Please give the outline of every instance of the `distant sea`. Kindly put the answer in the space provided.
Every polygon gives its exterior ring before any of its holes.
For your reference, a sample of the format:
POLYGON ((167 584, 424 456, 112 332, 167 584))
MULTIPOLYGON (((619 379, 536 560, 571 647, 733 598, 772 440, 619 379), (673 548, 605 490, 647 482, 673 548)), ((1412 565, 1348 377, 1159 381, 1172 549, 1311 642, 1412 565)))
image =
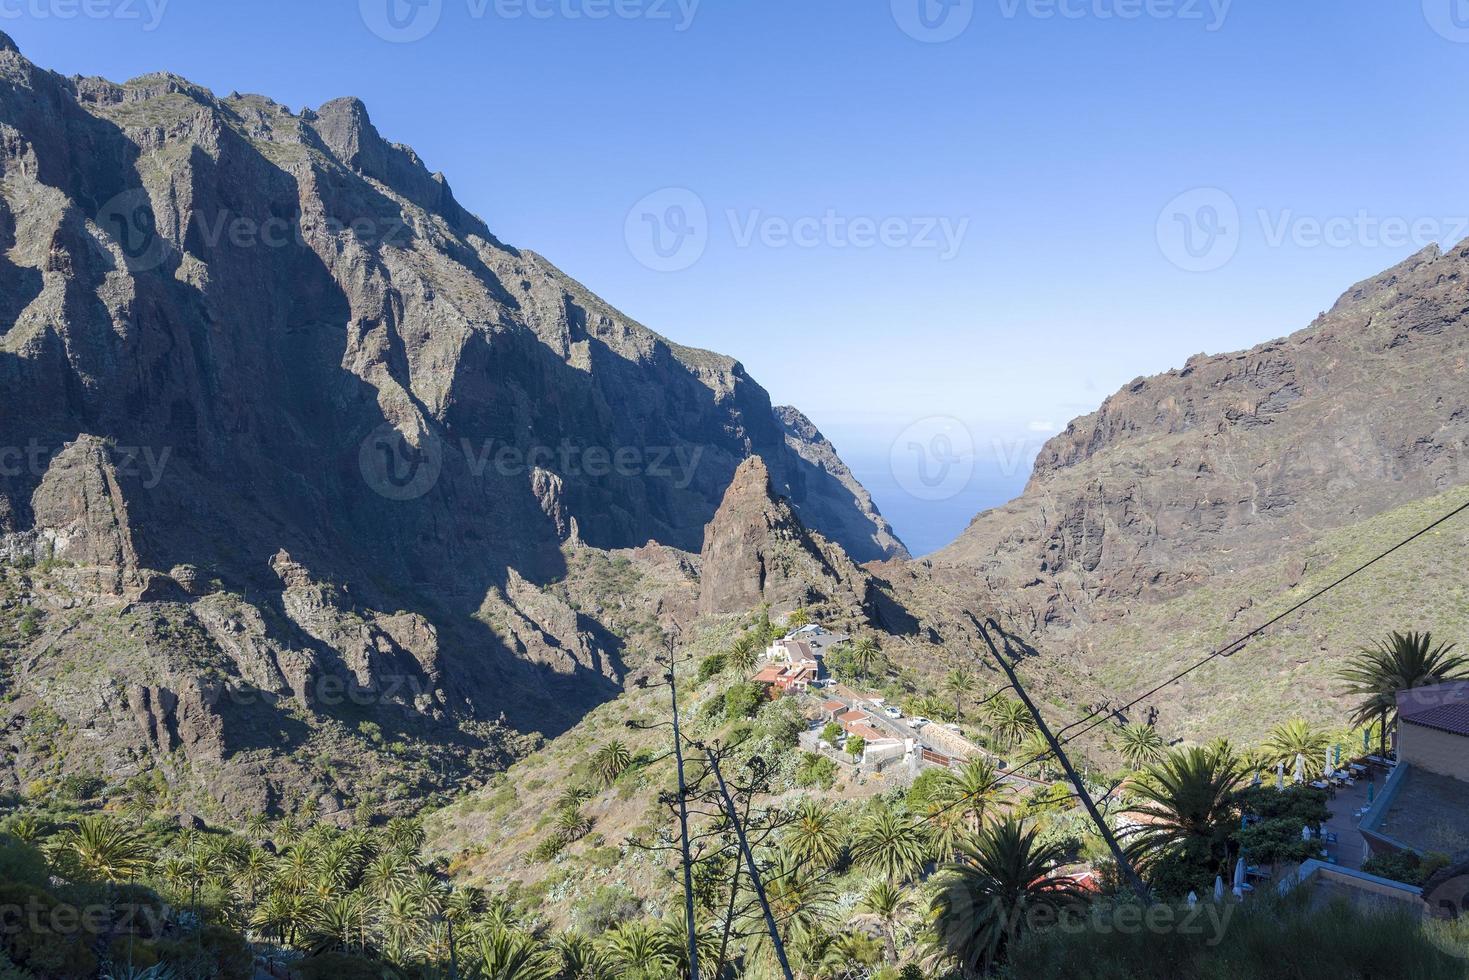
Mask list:
POLYGON ((887 454, 859 453, 842 456, 857 478, 871 493, 879 509, 914 556, 920 557, 942 548, 955 540, 977 514, 1008 502, 1021 494, 1030 475, 1029 463, 1012 472, 996 460, 977 459, 973 475, 966 486, 951 498, 935 501, 918 499, 899 484, 887 454))

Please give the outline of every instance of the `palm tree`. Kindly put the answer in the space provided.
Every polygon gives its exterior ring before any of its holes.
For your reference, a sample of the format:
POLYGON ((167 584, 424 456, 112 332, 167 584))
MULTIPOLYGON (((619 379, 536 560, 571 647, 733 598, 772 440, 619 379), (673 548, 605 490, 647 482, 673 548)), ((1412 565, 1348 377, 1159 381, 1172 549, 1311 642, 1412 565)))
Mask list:
POLYGON ((1024 704, 1017 699, 1002 697, 993 702, 989 712, 989 726, 992 734, 998 743, 1007 747, 1012 747, 1032 731, 1035 727, 1034 719, 1024 704))
POLYGON ((518 930, 496 929, 480 936, 476 950, 478 971, 475 976, 484 980, 555 980, 560 971, 560 959, 554 952, 541 946, 534 937, 518 930))
POLYGON ((1325 767, 1325 754, 1330 738, 1326 732, 1313 729, 1308 722, 1302 719, 1296 719, 1271 729, 1262 745, 1262 749, 1269 754, 1271 761, 1276 763, 1283 762, 1289 766, 1294 763, 1298 755, 1304 758, 1305 774, 1308 779, 1314 779, 1321 775, 1325 767))
POLYGON ((955 810, 966 817, 971 831, 977 832, 982 825, 986 812, 998 798, 1000 785, 996 765, 985 756, 966 761, 959 769, 944 772, 934 798, 946 808, 955 810))
POLYGON ((743 633, 736 639, 727 652, 726 659, 727 665, 735 671, 741 674, 748 674, 758 663, 761 652, 761 647, 755 636, 750 633, 743 633))
POLYGON ((927 842, 922 825, 910 815, 886 805, 878 807, 859 824, 852 846, 852 855, 857 864, 882 873, 891 882, 903 881, 922 868, 927 858, 927 842))
POLYGON ((1387 726, 1397 718, 1397 692, 1469 677, 1469 658, 1451 654, 1454 647, 1448 643, 1433 647, 1431 633, 1411 633, 1404 635, 1393 631, 1387 639, 1361 651, 1343 670, 1343 678, 1350 684, 1344 693, 1361 697, 1351 723, 1360 726, 1377 719, 1381 723, 1380 753, 1387 754, 1387 726))
POLYGON ((771 865, 762 871, 762 880, 772 913, 789 940, 799 939, 822 929, 832 920, 835 891, 827 876, 811 874, 811 868, 790 854, 778 853, 771 865))
POLYGON ((1054 756, 1049 740, 1037 729, 1027 735, 1018 749, 1019 756, 1025 762, 1025 769, 1033 765, 1038 767, 1040 778, 1044 780, 1050 778, 1054 756))
POLYGON ((673 960, 663 936, 655 928, 644 922, 636 921, 622 924, 608 932, 603 938, 604 952, 616 969, 619 977, 635 976, 652 978, 660 976, 671 968, 673 960))
POLYGON ((245 889, 245 898, 247 906, 254 906, 259 890, 269 882, 274 873, 275 859, 265 851, 257 847, 252 847, 244 859, 238 866, 235 876, 236 883, 245 889))
POLYGON ((858 905, 879 928, 886 948, 888 964, 895 965, 898 961, 896 938, 897 923, 911 907, 912 901, 908 893, 886 881, 880 881, 869 890, 858 905))
POLYGON ((411 859, 396 851, 384 851, 373 858, 362 872, 361 887, 368 894, 380 900, 385 898, 394 891, 407 885, 413 877, 414 869, 411 859))
POLYGON ((974 684, 974 674, 966 667, 962 665, 950 671, 944 679, 943 689, 954 698, 954 716, 956 720, 963 717, 962 707, 964 699, 970 692, 974 684))
POLYGON ((1140 801, 1130 811, 1142 821, 1124 834, 1130 838, 1129 848, 1147 859, 1171 852, 1181 852, 1192 862, 1205 867, 1221 866, 1227 859, 1228 838, 1238 822, 1231 799, 1241 780, 1240 763, 1232 756, 1197 747, 1175 750, 1147 769, 1133 789, 1140 801))
POLYGON ((810 612, 803 606, 798 606, 788 615, 785 626, 788 631, 793 631, 809 624, 811 621, 810 612))
POLYGON ((852 647, 853 664, 860 677, 869 678, 875 675, 882 660, 882 653, 877 641, 872 634, 863 634, 852 647))
POLYGON ((810 798, 804 798, 797 806, 792 824, 785 830, 784 843, 792 855, 802 862, 821 869, 829 868, 835 864, 843 849, 844 843, 837 813, 832 808, 810 798))
POLYGON ((404 854, 413 855, 418 854, 426 840, 426 834, 420 822, 411 818, 397 817, 389 821, 383 831, 383 838, 389 848, 404 854))
POLYGON ((592 767, 594 774, 606 785, 610 785, 631 765, 631 754, 625 745, 617 740, 612 740, 601 747, 593 756, 592 767))
POLYGON ((1113 733, 1114 746, 1132 770, 1138 771, 1159 760, 1167 749, 1161 734, 1152 726, 1140 723, 1133 723, 1122 726, 1113 733))
POLYGON ((939 941, 970 976, 989 972, 1003 958, 1009 945, 1022 934, 1033 914, 1042 910, 1052 921, 1065 910, 1077 907, 1084 900, 1073 877, 1051 875, 1065 858, 1059 845, 1040 843, 1036 830, 1009 816, 984 830, 974 842, 963 845, 958 860, 944 868, 932 907, 939 941))
POLYGON ((565 932, 554 937, 550 944, 553 951, 559 956, 561 961, 559 976, 565 980, 612 980, 613 968, 609 961, 589 938, 578 932, 565 932))
POLYGON ((80 871, 85 875, 108 882, 128 881, 140 874, 150 863, 151 851, 147 841, 137 832, 103 817, 87 817, 80 820, 75 828, 66 831, 59 837, 57 848, 75 861, 80 871))

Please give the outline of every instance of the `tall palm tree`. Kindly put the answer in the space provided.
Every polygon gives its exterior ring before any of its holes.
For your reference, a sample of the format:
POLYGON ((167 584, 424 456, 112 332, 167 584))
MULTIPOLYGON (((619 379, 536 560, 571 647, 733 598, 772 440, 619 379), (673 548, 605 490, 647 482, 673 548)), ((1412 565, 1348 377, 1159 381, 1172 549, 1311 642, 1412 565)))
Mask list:
POLYGON ((977 832, 982 825, 986 813, 998 799, 1000 794, 999 773, 994 763, 986 757, 978 757, 963 763, 959 769, 944 772, 934 797, 946 808, 955 810, 966 817, 971 832, 977 832))
POLYGON ((960 665, 949 672, 944 679, 943 690, 954 698, 954 716, 956 720, 963 717, 963 700, 971 691, 975 681, 973 672, 967 667, 960 665))
POLYGON ((129 881, 145 870, 151 859, 151 850, 146 840, 134 830, 103 817, 86 817, 78 821, 77 826, 62 833, 57 842, 57 849, 73 860, 82 874, 108 882, 129 881))
POLYGON ((383 832, 383 839, 391 850, 410 855, 417 855, 426 841, 426 834, 420 821, 403 817, 396 817, 389 821, 383 832))
POLYGON ((882 661, 882 652, 876 639, 871 633, 863 635, 857 639, 852 648, 853 664, 861 678, 868 678, 875 676, 882 661))
POLYGON ((1113 733, 1112 740, 1115 748, 1122 756, 1127 765, 1134 771, 1142 770, 1147 766, 1156 762, 1163 756, 1166 746, 1161 734, 1152 726, 1141 723, 1130 723, 1119 728, 1113 733))
POLYGON ((1065 858, 1059 845, 1041 843, 1036 830, 1009 816, 985 829, 974 842, 963 845, 958 860, 944 867, 932 906, 936 931, 940 941, 968 977, 991 971, 1038 911, 1047 914, 1052 922, 1061 911, 1079 906, 1084 899, 1073 878, 1052 874, 1065 858))
POLYGON ((1289 766, 1293 765, 1298 755, 1303 757, 1306 777, 1311 780, 1319 777, 1325 769, 1325 753, 1331 737, 1324 731, 1313 729, 1309 723, 1302 719, 1296 719, 1278 726, 1270 731, 1262 744, 1262 748, 1274 763, 1284 762, 1289 766))
POLYGON ((1192 862, 1209 867, 1224 867, 1229 837, 1238 822, 1231 798, 1241 782, 1240 763, 1233 757, 1198 746, 1173 751, 1147 769, 1133 790, 1139 801, 1129 812, 1142 819, 1125 834, 1130 850, 1146 859, 1180 851, 1192 862))
POLYGON ((926 862, 928 842, 922 825, 908 813, 884 805, 876 808, 859 824, 852 845, 852 856, 858 865, 880 872, 891 882, 904 881, 920 870, 926 862))
POLYGON ((897 924, 912 906, 912 899, 908 892, 886 881, 880 881, 867 892, 859 903, 859 907, 879 929, 886 949, 888 963, 895 966, 899 960, 896 941, 897 924))
POLYGON ((378 900, 384 899, 395 890, 405 887, 412 879, 414 872, 413 862, 398 851, 385 851, 375 856, 362 871, 361 886, 364 891, 378 900))
POLYGON ((1049 779, 1053 770, 1054 754, 1045 735, 1038 730, 1032 730, 1017 749, 1020 760, 1027 766, 1036 766, 1041 779, 1049 779))
POLYGON ((798 804, 792 822, 785 832, 783 842, 792 855, 802 862, 821 869, 830 868, 842 853, 844 842, 838 815, 831 807, 806 797, 798 804))
POLYGON ((631 765, 631 753, 621 741, 613 740, 601 746, 592 758, 592 771, 604 785, 610 785, 631 765))
POLYGON ((1363 648, 1341 673, 1349 685, 1343 693, 1361 698, 1356 707, 1352 721, 1353 725, 1364 725, 1373 720, 1380 721, 1380 753, 1387 754, 1387 727, 1397 719, 1397 692, 1469 677, 1469 658, 1452 654, 1453 645, 1443 643, 1434 648, 1431 634, 1413 632, 1405 635, 1394 632, 1371 648, 1363 648))
POLYGON ((989 711, 989 726, 994 739, 1003 746, 1012 747, 1032 731, 1035 727, 1034 719, 1024 704, 1017 699, 1002 697, 993 702, 989 711))

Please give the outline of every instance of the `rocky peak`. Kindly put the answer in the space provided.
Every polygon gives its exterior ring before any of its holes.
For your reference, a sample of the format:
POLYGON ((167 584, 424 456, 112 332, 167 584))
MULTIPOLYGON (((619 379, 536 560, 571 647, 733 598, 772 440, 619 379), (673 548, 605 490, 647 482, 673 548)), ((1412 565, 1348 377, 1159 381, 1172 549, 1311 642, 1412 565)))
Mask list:
POLYGON ((19 49, 11 38, 1 30, 0 33, 0 52, 9 52, 18 53, 19 49))

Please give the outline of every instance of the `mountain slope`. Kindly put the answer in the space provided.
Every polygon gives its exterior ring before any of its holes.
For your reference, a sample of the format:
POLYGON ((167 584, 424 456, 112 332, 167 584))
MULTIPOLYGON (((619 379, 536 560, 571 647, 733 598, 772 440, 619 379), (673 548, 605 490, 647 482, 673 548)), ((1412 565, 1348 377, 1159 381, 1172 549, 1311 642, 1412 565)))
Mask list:
MULTIPOLYGON (((1077 704, 1145 689, 1203 651, 1198 645, 1240 634, 1304 596, 1301 583, 1325 584, 1322 567, 1346 569, 1339 556, 1370 557, 1360 543, 1390 544, 1385 526, 1411 533, 1401 514, 1430 522, 1435 500, 1447 511, 1469 472, 1469 244, 1442 253, 1431 247, 1352 289, 1304 331, 1236 354, 1194 357, 1183 369, 1135 381, 1046 445, 1021 498, 977 517, 958 540, 904 577, 891 575, 913 608, 947 624, 946 635, 963 635, 962 609, 993 610, 1052 657, 1039 683, 1052 685, 1077 704)), ((1179 725, 1206 734, 1250 730, 1296 713, 1340 721, 1335 671, 1346 653, 1387 629, 1434 629, 1460 640, 1464 618, 1440 601, 1445 583, 1433 574, 1440 563, 1462 558, 1462 527, 1450 529, 1375 570, 1356 595, 1329 596, 1307 619, 1285 625, 1208 683, 1196 681, 1160 702, 1179 725), (1226 694, 1240 674, 1251 695, 1242 701, 1226 694)))
MULTIPOLYGON (((614 310, 539 256, 502 244, 409 149, 382 139, 359 101, 344 98, 296 115, 260 96, 216 96, 174 75, 150 75, 122 85, 38 70, 0 35, 0 442, 7 465, 0 468, 0 556, 16 564, 5 601, 41 614, 5 655, 6 725, 24 733, 42 708, 59 713, 65 745, 100 744, 94 765, 113 777, 157 765, 226 767, 236 774, 210 792, 245 807, 282 802, 284 781, 316 753, 351 760, 374 730, 420 773, 494 762, 519 731, 558 731, 619 689, 634 654, 624 636, 568 600, 585 560, 567 556, 647 546, 647 582, 683 590, 678 564, 658 547, 695 554, 739 464, 757 453, 803 520, 865 560, 905 553, 870 501, 813 428, 809 447, 735 359, 673 344, 614 310)), ((21 738, 8 779, 54 778, 68 751, 36 752, 21 738)))

